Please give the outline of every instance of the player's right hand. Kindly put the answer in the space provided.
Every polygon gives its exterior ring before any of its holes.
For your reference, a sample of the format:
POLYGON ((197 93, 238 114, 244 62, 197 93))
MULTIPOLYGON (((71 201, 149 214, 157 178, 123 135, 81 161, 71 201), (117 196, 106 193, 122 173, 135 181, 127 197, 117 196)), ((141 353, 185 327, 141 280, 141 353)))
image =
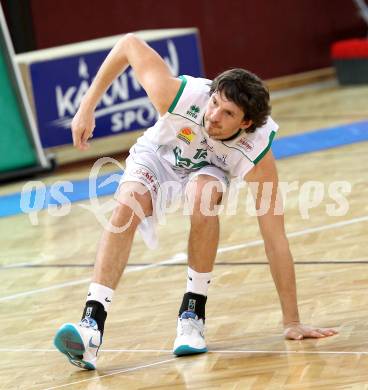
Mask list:
POLYGON ((288 324, 284 325, 284 338, 291 340, 301 340, 307 338, 320 338, 332 336, 338 334, 338 331, 332 328, 323 328, 305 325, 298 323, 294 324, 288 324))
POLYGON ((71 124, 71 128, 73 141, 73 145, 78 149, 83 151, 88 149, 90 145, 87 140, 93 137, 93 131, 95 127, 95 123, 94 112, 90 110, 80 107, 73 119, 71 124))

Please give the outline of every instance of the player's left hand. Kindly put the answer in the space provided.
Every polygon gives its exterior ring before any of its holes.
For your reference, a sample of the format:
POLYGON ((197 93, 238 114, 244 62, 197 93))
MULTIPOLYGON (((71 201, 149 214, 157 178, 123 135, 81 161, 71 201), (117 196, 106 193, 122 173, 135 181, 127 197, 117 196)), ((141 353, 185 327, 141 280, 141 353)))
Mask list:
POLYGON ((284 335, 286 339, 295 340, 301 340, 305 338, 322 338, 334 335, 338 333, 337 330, 330 328, 321 328, 299 324, 288 324, 284 326, 284 335))

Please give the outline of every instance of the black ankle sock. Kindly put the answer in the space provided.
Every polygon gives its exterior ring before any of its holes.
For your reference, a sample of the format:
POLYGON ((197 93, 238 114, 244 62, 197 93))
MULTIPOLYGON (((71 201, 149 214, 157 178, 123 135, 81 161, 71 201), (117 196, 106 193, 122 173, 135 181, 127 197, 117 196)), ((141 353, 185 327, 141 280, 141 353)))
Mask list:
POLYGON ((98 326, 98 328, 101 332, 101 336, 103 335, 104 329, 104 325, 107 315, 106 311, 104 310, 104 306, 99 302, 98 301, 90 300, 91 301, 87 301, 84 309, 82 319, 86 317, 89 318, 93 318, 96 322, 98 326))
POLYGON ((192 292, 188 292, 184 294, 181 306, 179 312, 179 317, 185 311, 191 311, 195 313, 198 317, 199 319, 203 319, 204 322, 205 320, 205 306, 207 299, 207 297, 202 295, 193 293, 192 292))

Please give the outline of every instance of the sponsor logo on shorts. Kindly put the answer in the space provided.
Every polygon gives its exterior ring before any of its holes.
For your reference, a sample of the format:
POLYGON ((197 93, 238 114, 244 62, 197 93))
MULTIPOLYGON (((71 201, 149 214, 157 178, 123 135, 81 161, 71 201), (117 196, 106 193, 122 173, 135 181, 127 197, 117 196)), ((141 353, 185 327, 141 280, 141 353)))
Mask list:
POLYGON ((242 137, 237 143, 237 145, 241 147, 247 151, 248 152, 249 152, 254 149, 254 144, 246 138, 242 137))
POLYGON ((189 128, 182 128, 177 136, 177 138, 178 138, 183 141, 187 144, 189 145, 194 138, 195 136, 195 134, 192 129, 188 127, 189 128))
POLYGON ((158 188, 157 180, 156 178, 151 172, 144 168, 137 168, 132 174, 141 179, 147 184, 150 186, 148 187, 157 194, 158 188))

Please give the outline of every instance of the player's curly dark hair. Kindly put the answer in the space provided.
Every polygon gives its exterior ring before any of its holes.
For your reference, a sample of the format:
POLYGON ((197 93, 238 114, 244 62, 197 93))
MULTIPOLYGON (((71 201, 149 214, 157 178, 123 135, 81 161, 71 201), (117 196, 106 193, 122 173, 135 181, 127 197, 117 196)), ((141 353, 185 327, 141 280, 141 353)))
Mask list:
POLYGON ((212 82, 210 88, 210 95, 216 91, 224 94, 227 99, 233 102, 243 109, 245 114, 244 119, 253 121, 252 125, 244 131, 248 133, 252 133, 259 127, 265 124, 269 115, 271 110, 269 94, 268 88, 264 84, 260 78, 254 74, 244 69, 237 68, 228 70, 218 75, 212 82))

